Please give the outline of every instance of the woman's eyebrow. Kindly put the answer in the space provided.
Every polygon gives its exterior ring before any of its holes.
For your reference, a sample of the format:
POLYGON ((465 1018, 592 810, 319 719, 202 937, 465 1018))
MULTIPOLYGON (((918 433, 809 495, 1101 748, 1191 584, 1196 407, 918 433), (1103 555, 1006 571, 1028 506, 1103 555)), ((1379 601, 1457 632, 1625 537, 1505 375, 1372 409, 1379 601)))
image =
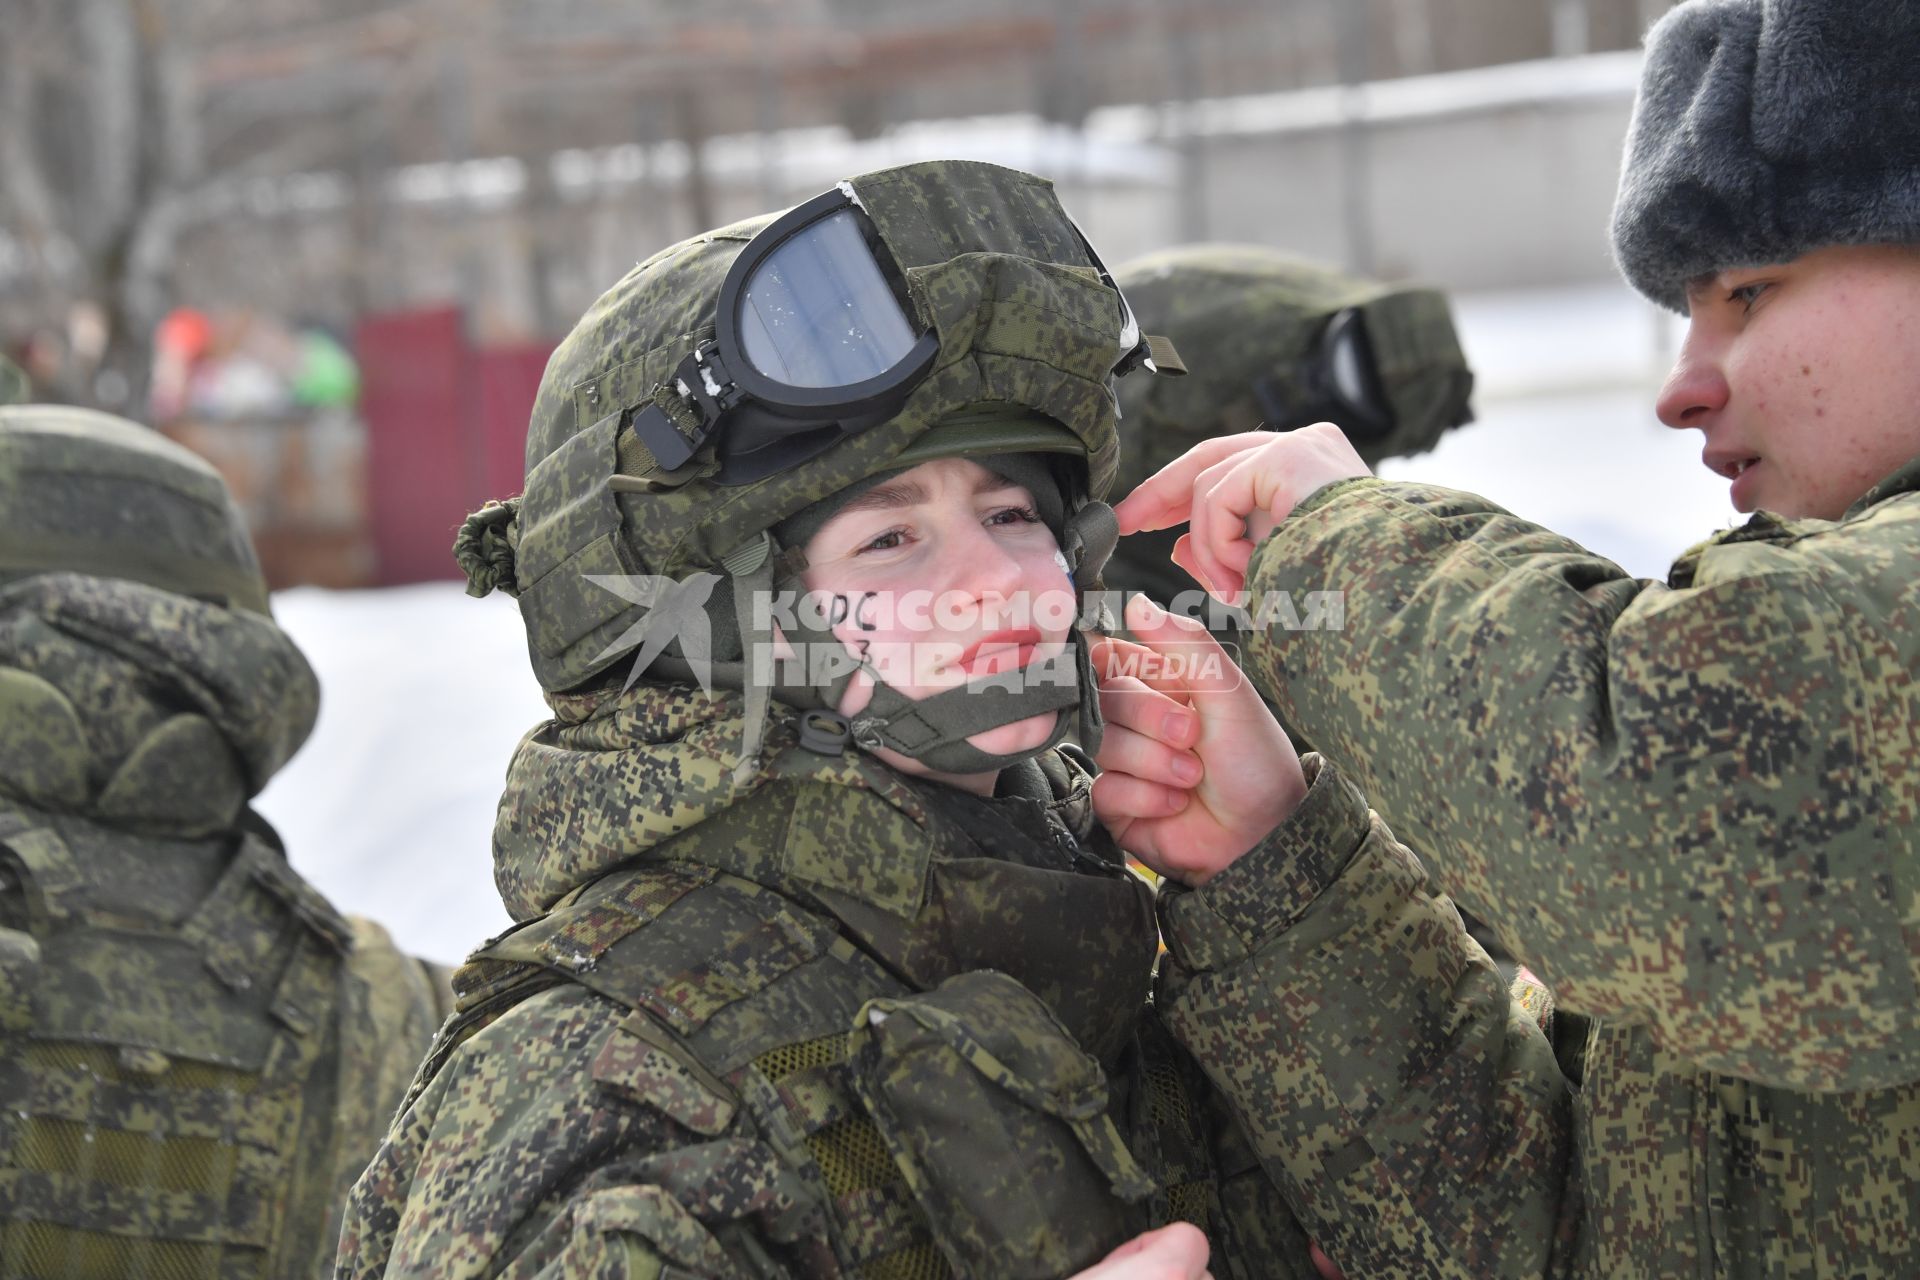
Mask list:
POLYGON ((881 484, 869 489, 851 499, 840 508, 836 515, 873 510, 893 510, 924 503, 927 499, 926 491, 918 482, 901 479, 881 484))

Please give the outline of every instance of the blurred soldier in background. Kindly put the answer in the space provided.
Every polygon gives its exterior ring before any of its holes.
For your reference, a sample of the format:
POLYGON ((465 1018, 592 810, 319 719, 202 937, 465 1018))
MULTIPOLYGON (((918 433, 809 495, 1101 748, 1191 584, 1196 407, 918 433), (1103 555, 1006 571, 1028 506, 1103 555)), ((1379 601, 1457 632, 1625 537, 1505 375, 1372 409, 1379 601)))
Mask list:
POLYGON ((240 514, 217 473, 188 451, 133 423, 82 409, 0 407, 0 1098, 0 1275, 11 1277, 285 1277, 325 1275, 333 1254, 343 1193, 371 1154, 443 1012, 442 976, 399 953, 379 925, 341 916, 289 866, 276 835, 248 804, 313 728, 319 689, 304 656, 270 618, 267 590, 240 514))
MULTIPOLYGON (((1260 429, 1284 432, 1322 420, 1339 424, 1369 463, 1428 451, 1445 431, 1473 420, 1468 400, 1474 380, 1463 355, 1444 294, 1434 289, 1388 285, 1356 278, 1266 247, 1203 243, 1156 252, 1123 264, 1114 274, 1145 330, 1169 337, 1188 365, 1189 377, 1123 380, 1119 386, 1121 455, 1114 493, 1123 495, 1204 439, 1260 429)), ((1121 540, 1104 576, 1108 588, 1143 591, 1165 606, 1197 585, 1168 558, 1180 529, 1140 532, 1121 540)))

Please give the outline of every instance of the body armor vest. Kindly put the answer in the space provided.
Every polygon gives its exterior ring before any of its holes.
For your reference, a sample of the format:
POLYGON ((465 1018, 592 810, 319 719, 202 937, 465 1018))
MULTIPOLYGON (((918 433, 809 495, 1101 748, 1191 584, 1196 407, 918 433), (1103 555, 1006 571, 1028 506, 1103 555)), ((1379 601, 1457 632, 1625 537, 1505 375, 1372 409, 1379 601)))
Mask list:
POLYGON ((799 1173, 825 1211, 816 1239, 791 1242, 807 1273, 884 1280, 1061 1275, 1090 1264, 1121 1239, 1180 1218, 1214 1233, 1222 1218, 1195 1067, 1148 1018, 1105 1072, 1023 986, 994 971, 963 973, 930 992, 915 990, 840 935, 832 920, 758 884, 694 863, 656 863, 610 875, 476 953, 454 979, 460 1009, 414 1086, 416 1094, 464 1039, 522 999, 561 982, 583 985, 630 1011, 591 1073, 602 1093, 662 1110, 683 1127, 711 1139, 749 1131, 799 1173))
POLYGON ((67 1280, 130 1276, 223 1279, 321 1274, 332 1257, 341 1184, 331 1159, 341 1090, 339 1000, 352 935, 349 924, 293 872, 280 851, 252 832, 195 840, 145 838, 74 820, 0 809, 0 1098, 0 1276, 67 1280))

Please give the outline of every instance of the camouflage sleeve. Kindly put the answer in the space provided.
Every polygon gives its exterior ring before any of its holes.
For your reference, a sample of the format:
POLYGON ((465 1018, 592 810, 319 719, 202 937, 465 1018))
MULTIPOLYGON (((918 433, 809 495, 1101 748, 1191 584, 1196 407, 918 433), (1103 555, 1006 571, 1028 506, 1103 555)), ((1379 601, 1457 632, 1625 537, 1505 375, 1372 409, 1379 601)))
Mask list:
POLYGON ((625 1011, 579 988, 561 987, 530 998, 461 1044, 397 1117, 382 1147, 350 1194, 336 1272, 340 1280, 508 1275, 543 1280, 646 1280, 663 1275, 743 1278, 784 1273, 772 1262, 781 1235, 772 1207, 788 1189, 775 1159, 758 1143, 729 1134, 733 1106, 635 1027, 625 1011))
POLYGON ((1547 981, 1563 1008, 1647 1027, 1664 1049, 1707 1069, 1786 1088, 1822 1090, 1878 1088, 1913 1079, 1920 1060, 1914 824, 1920 763, 1914 748, 1916 596, 1910 566, 1920 547, 1920 503, 1883 505, 1869 519, 1788 524, 1763 516, 1682 558, 1669 585, 1643 580, 1472 495, 1426 486, 1365 480, 1332 485, 1305 501, 1258 550, 1249 573, 1256 599, 1289 599, 1308 590, 1344 593, 1343 627, 1253 634, 1247 660, 1255 678, 1431 863, 1441 884, 1547 981))
POLYGON ((1260 1157, 1318 1243, 1349 1275, 1468 1277, 1541 1276, 1561 1272, 1579 1205, 1570 1177, 1569 1091, 1537 1022, 1509 999, 1503 981, 1447 900, 1428 895, 1425 871, 1330 764, 1309 755, 1309 793, 1299 809, 1262 843, 1197 891, 1165 885, 1159 905, 1168 952, 1154 999, 1168 1025, 1229 1101, 1260 1157))

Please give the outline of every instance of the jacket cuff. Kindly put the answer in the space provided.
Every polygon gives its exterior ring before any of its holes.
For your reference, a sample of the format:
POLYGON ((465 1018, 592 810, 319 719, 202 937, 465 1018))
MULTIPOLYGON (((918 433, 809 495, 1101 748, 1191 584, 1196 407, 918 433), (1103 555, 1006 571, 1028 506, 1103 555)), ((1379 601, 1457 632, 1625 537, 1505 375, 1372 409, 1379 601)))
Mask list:
POLYGON ((1306 514, 1333 501, 1354 489, 1381 487, 1388 483, 1376 476, 1366 475, 1334 481, 1322 486, 1296 503, 1289 513, 1289 520, 1295 515, 1306 514))
POLYGON ((1251 849, 1197 890, 1163 880, 1156 902, 1162 937, 1177 963, 1191 972, 1223 968, 1249 955, 1300 918, 1323 891, 1337 880, 1367 837, 1371 820, 1364 796, 1328 761, 1314 753, 1301 759, 1309 790, 1300 805, 1251 849))

